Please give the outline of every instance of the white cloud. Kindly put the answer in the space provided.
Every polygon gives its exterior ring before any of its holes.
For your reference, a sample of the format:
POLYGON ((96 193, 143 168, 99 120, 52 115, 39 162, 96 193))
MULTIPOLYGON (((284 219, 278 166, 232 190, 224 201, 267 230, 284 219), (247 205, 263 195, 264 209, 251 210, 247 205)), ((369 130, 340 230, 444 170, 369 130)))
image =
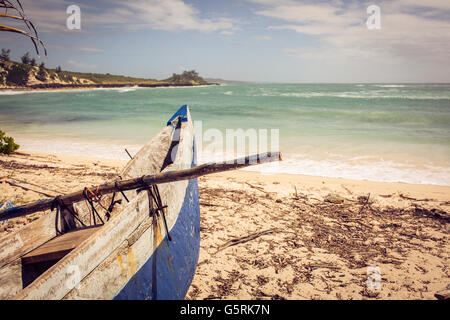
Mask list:
MULTIPOLYGON (((200 18, 200 12, 191 5, 187 4, 180 0, 166 0, 162 1, 156 0, 149 0, 145 1, 139 0, 133 1, 123 2, 123 9, 122 14, 126 17, 131 14, 137 18, 136 20, 143 26, 148 26, 154 29, 161 30, 175 31, 186 30, 194 30, 202 32, 213 32, 217 31, 224 32, 232 32, 236 30, 235 21, 228 18, 220 18, 214 19, 200 18)), ((133 19, 127 19, 129 22, 133 19)))
POLYGON ((305 24, 314 24, 324 22, 325 19, 328 24, 343 26, 360 21, 351 12, 340 12, 342 11, 339 7, 334 7, 328 4, 316 5, 318 4, 303 4, 291 3, 293 4, 278 5, 265 10, 255 11, 256 14, 279 19, 291 22, 295 22, 305 24))
POLYGON ((450 1, 446 0, 430 0, 426 1, 420 0, 395 0, 397 1, 392 1, 390 5, 392 6, 396 6, 398 8, 414 7, 429 8, 440 10, 450 10, 450 1))
MULTIPOLYGON (((142 29, 149 29, 171 31, 185 31, 189 30, 207 33, 214 32, 220 32, 224 34, 232 34, 238 30, 238 20, 223 17, 213 18, 202 17, 202 13, 192 5, 180 0, 140 0, 126 1, 112 0, 105 2, 100 1, 93 4, 80 4, 81 12, 81 31, 90 31, 103 26, 115 26, 125 29, 133 30, 142 29)), ((27 13, 39 29, 46 32, 58 32, 67 31, 66 24, 67 15, 65 11, 68 5, 73 4, 66 1, 52 0, 39 0, 39 2, 30 0, 23 0, 23 4, 27 13)))
POLYGON ((269 40, 272 38, 269 36, 264 35, 260 36, 254 36, 253 39, 259 41, 264 41, 269 40))
POLYGON ((87 63, 74 60, 68 60, 67 62, 70 66, 74 67, 78 70, 95 69, 97 68, 97 65, 92 65, 87 63))
POLYGON ((105 51, 104 49, 93 46, 83 45, 74 44, 68 43, 70 44, 50 44, 46 45, 47 49, 52 51, 55 50, 60 50, 76 52, 93 53, 100 53, 105 51))
POLYGON ((87 46, 80 46, 76 49, 83 52, 94 53, 104 52, 104 50, 100 48, 87 46))
MULTIPOLYGON (((25 13, 31 20, 34 25, 39 33, 46 32, 62 32, 67 30, 66 24, 66 20, 68 16, 66 13, 66 9, 71 3, 64 0, 41 0, 37 1, 29 0, 21 0, 21 3, 24 9, 25 13)), ((24 25, 21 23, 22 27, 24 25)))
POLYGON ((447 68, 450 57, 450 20, 438 17, 450 13, 450 1, 428 1, 410 0, 382 1, 377 2, 381 9, 381 30, 368 30, 365 23, 368 16, 366 9, 370 2, 361 3, 356 1, 343 3, 337 1, 326 4, 322 3, 316 4, 309 1, 297 1, 283 0, 276 2, 261 0, 249 0, 264 7, 255 10, 255 14, 275 19, 269 30, 289 30, 312 37, 315 41, 314 46, 298 48, 290 48, 284 51, 290 55, 305 59, 344 58, 377 60, 394 62, 402 59, 432 62, 445 63, 447 68), (277 19, 282 24, 276 24, 277 19))
POLYGON ((235 32, 235 30, 224 30, 219 33, 226 36, 228 36, 233 35, 235 32))

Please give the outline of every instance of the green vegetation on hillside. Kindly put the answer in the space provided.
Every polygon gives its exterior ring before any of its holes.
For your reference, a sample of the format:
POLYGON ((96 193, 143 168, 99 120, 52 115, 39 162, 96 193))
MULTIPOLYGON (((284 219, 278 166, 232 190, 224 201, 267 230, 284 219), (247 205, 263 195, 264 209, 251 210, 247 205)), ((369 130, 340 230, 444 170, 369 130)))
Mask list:
POLYGON ((67 71, 58 66, 54 69, 46 68, 44 62, 37 67, 36 59, 30 56, 29 52, 26 52, 21 58, 22 63, 13 61, 9 59, 10 49, 2 49, 0 56, 0 85, 15 86, 44 85, 103 85, 200 85, 204 85, 208 84, 195 70, 185 71, 181 74, 174 74, 168 79, 162 80, 139 78, 120 75, 112 75, 108 73, 104 74, 67 71))
POLYGON ((45 82, 47 79, 47 71, 46 71, 44 62, 42 62, 39 66, 39 70, 36 76, 36 79, 40 81, 45 82))
POLYGON ((14 63, 10 65, 12 66, 11 67, 7 73, 6 78, 6 83, 7 85, 11 85, 24 86, 28 84, 30 73, 32 66, 26 64, 14 63))
MULTIPOLYGON (((63 73, 69 76, 84 79, 91 81, 97 84, 130 84, 153 83, 158 83, 158 81, 153 79, 136 78, 120 75, 112 75, 108 73, 106 74, 91 73, 87 73, 68 71, 62 71, 59 73, 63 73)), ((49 72, 56 72, 56 69, 48 69, 49 72)))
POLYGON ((190 70, 192 71, 185 71, 181 74, 175 74, 175 73, 169 78, 164 81, 166 81, 170 83, 179 84, 191 84, 204 85, 208 83, 201 77, 199 75, 195 70, 190 70))

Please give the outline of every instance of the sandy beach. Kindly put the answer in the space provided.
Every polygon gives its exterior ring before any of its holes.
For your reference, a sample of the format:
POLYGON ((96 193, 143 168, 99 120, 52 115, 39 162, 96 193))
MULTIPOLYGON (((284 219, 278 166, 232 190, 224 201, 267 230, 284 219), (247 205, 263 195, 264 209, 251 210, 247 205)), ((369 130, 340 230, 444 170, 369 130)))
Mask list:
MULTIPOLYGON (((450 288, 449 251, 450 187, 363 181, 297 175, 279 174, 275 175, 239 170, 199 178, 201 213, 201 245, 197 271, 185 299, 408 299, 435 299, 434 293, 450 288), (379 287, 368 287, 367 282, 379 274, 379 287)), ((18 205, 69 192, 115 179, 117 173, 126 161, 98 159, 22 151, 12 156, 0 155, 0 203, 10 200, 18 205)), ((22 227, 46 213, 36 213, 24 218, 11 219, 0 226, 0 235, 22 227)))

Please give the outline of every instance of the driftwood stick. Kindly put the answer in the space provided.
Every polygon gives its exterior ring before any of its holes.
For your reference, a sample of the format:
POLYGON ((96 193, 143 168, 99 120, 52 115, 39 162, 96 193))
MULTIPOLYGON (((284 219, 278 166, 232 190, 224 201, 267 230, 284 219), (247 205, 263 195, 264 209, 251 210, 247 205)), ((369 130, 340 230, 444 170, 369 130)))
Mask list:
POLYGON ((315 269, 320 268, 322 268, 337 269, 335 270, 340 269, 340 268, 331 264, 323 263, 318 263, 314 264, 311 264, 305 265, 309 268, 315 269))
POLYGON ((134 159, 133 158, 126 148, 125 149, 126 152, 130 158, 130 159, 134 159))
POLYGON ((32 191, 43 195, 47 197, 54 197, 58 194, 56 194, 51 190, 44 190, 39 186, 29 182, 17 180, 18 179, 9 178, 11 179, 7 179, 4 181, 12 186, 19 187, 27 191, 32 191), (52 193, 47 193, 50 191, 52 193))
POLYGON ((399 197, 406 200, 419 201, 423 201, 427 202, 429 201, 433 201, 433 199, 418 199, 407 196, 403 194, 399 194, 399 197))
POLYGON ((369 193, 364 203, 360 209, 358 213, 358 214, 362 214, 361 213, 369 202, 370 197, 370 193, 369 193))
POLYGON ((250 235, 239 238, 232 239, 223 244, 224 245, 219 246, 217 251, 215 252, 217 253, 231 246, 237 245, 238 244, 247 242, 255 239, 263 235, 270 234, 276 231, 276 229, 269 229, 264 231, 251 234, 250 235))
MULTIPOLYGON (((204 175, 242 168, 253 165, 281 160, 281 153, 277 152, 271 153, 267 153, 259 154, 220 163, 209 163, 200 165, 193 168, 150 175, 146 175, 141 177, 109 183, 98 186, 94 186, 92 189, 96 190, 96 195, 99 196, 111 193, 117 191, 124 191, 136 189, 146 186, 183 180, 192 179, 204 175)), ((50 209, 55 198, 39 201, 6 210, 0 213, 0 220, 3 220, 28 214, 39 211, 44 211, 50 209)), ((67 205, 84 199, 83 190, 61 196, 61 200, 67 205)))
POLYGON ((202 206, 214 207, 218 206, 216 207, 222 207, 226 208, 226 206, 221 205, 217 204, 202 202, 198 203, 202 206))
POLYGON ((264 188, 257 186, 255 186, 247 182, 245 182, 246 184, 250 186, 250 187, 262 192, 266 194, 270 194, 268 192, 264 190, 264 188))

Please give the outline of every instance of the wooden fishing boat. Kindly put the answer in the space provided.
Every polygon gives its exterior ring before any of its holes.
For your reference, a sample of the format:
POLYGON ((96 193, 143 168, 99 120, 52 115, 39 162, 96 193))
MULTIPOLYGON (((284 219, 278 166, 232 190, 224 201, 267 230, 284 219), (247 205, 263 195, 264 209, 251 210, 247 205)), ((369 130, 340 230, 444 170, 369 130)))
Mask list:
MULTIPOLYGON (((76 203, 52 202, 54 207, 52 211, 19 230, 0 239, 0 299, 183 299, 190 285, 197 265, 199 250, 199 200, 197 180, 193 178, 148 186, 143 178, 141 188, 124 191, 118 188, 113 195, 104 196, 100 201, 95 189, 86 188, 85 199, 76 203), (99 212, 107 205, 106 215, 99 212)), ((188 169, 196 166, 196 153, 193 127, 188 107, 184 105, 169 120, 166 127, 138 152, 119 174, 118 181, 171 171, 188 169)))

